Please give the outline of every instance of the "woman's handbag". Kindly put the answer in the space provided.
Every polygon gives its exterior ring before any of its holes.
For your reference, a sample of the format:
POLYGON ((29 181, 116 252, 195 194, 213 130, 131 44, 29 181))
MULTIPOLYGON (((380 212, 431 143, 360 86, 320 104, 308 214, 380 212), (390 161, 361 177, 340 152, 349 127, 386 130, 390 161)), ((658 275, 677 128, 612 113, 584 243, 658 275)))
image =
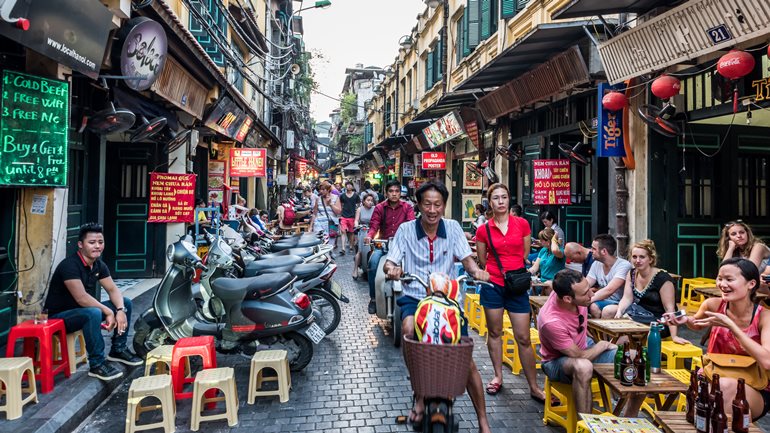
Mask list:
POLYGON ((703 356, 703 363, 704 365, 703 372, 710 381, 714 373, 721 376, 735 379, 744 378, 745 384, 757 390, 765 390, 768 386, 768 372, 762 368, 753 357, 747 356, 728 354, 711 353, 703 356))
POLYGON ((517 270, 505 271, 502 266, 501 262, 492 242, 491 232, 489 228, 489 223, 486 223, 485 226, 491 252, 492 252, 499 268, 504 276, 504 281, 505 295, 508 297, 519 296, 527 293, 531 287, 531 274, 523 267, 517 270))
POLYGON ((328 236, 331 238, 337 238, 339 229, 338 222, 331 218, 329 215, 323 198, 321 198, 321 202, 328 222, 328 236))
POLYGON ((638 323, 642 323, 648 325, 657 319, 654 314, 638 304, 633 303, 626 308, 625 314, 629 316, 630 319, 638 323))

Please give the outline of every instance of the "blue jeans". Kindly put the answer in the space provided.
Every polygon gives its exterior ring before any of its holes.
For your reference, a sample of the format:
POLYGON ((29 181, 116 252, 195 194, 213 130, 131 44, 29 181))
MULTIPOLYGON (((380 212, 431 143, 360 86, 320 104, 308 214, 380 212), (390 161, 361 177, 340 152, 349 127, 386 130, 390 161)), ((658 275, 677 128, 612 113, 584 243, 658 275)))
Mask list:
POLYGON ((368 278, 370 299, 373 300, 375 299, 375 279, 379 262, 383 255, 383 251, 379 249, 374 249, 372 253, 368 262, 368 278))
MULTIPOLYGON (((105 361, 105 346, 103 337, 101 333, 101 324, 104 318, 101 310, 96 307, 85 307, 83 308, 76 308, 51 315, 51 318, 56 318, 64 320, 66 332, 69 333, 79 330, 83 331, 90 369, 102 365, 105 361)), ((116 327, 112 337, 111 348, 111 352, 118 352, 126 349, 128 334, 128 329, 121 335, 119 335, 116 327)), ((130 299, 124 297, 123 300, 127 322, 130 326, 131 320, 132 304, 130 299)), ((115 313, 116 309, 110 300, 101 303, 109 308, 115 313)))

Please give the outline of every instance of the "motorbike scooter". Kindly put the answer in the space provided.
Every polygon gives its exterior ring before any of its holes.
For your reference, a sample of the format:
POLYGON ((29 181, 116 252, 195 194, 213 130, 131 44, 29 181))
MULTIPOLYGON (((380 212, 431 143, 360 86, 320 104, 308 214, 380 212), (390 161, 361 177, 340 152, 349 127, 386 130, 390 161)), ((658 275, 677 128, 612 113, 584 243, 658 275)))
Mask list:
POLYGON ((401 343, 401 315, 400 308, 395 301, 401 296, 402 290, 401 281, 397 280, 389 280, 383 268, 387 257, 389 240, 379 239, 373 239, 371 242, 373 250, 378 249, 382 250, 383 254, 377 265, 376 269, 369 272, 376 272, 375 277, 375 293, 376 313, 377 317, 388 322, 391 326, 394 346, 399 347, 401 343))
POLYGON ((136 322, 133 346, 136 353, 142 357, 157 346, 171 343, 181 338, 202 335, 215 336, 217 351, 224 353, 243 353, 250 356, 258 349, 276 348, 287 350, 291 371, 299 371, 308 365, 313 355, 313 345, 319 343, 326 334, 314 321, 310 299, 307 295, 291 288, 296 278, 288 273, 278 273, 252 278, 230 278, 222 268, 223 262, 233 260, 215 252, 216 243, 209 252, 209 264, 204 264, 189 241, 181 239, 167 248, 167 257, 171 263, 155 293, 152 306, 142 313, 136 322), (202 271, 200 283, 194 283, 197 269, 202 271))

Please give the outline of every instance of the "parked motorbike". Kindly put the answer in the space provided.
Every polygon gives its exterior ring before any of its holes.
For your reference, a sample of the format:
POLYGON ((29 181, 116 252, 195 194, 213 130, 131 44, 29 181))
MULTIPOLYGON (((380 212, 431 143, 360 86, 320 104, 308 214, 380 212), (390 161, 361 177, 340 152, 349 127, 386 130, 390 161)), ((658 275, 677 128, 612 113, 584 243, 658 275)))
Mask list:
POLYGON ((142 313, 136 322, 133 346, 136 353, 142 357, 156 347, 173 342, 184 337, 211 335, 215 337, 217 350, 223 353, 243 353, 250 356, 258 349, 277 348, 287 350, 291 371, 298 371, 307 366, 313 355, 313 346, 322 340, 325 334, 315 321, 309 296, 290 287, 297 278, 288 273, 275 273, 252 278, 233 278, 225 268, 233 259, 218 249, 224 242, 214 243, 209 251, 206 265, 197 255, 194 245, 186 239, 181 239, 167 248, 167 257, 171 263, 155 293, 152 306, 142 313), (194 282, 197 270, 201 271, 200 282, 194 282))
POLYGON ((387 279, 387 276, 383 269, 385 261, 387 256, 389 240, 379 239, 375 239, 371 241, 372 249, 379 249, 383 251, 383 255, 379 261, 375 273, 375 292, 376 314, 380 319, 385 320, 390 323, 393 336, 393 342, 396 347, 399 347, 401 343, 401 315, 400 308, 395 301, 401 296, 402 290, 401 281, 387 279))
POLYGON ((369 228, 368 225, 359 225, 354 228, 354 232, 359 240, 358 243, 359 253, 361 254, 361 258, 359 266, 363 280, 367 280, 368 276, 368 261, 372 248, 371 244, 366 244, 363 240, 366 236, 369 228))

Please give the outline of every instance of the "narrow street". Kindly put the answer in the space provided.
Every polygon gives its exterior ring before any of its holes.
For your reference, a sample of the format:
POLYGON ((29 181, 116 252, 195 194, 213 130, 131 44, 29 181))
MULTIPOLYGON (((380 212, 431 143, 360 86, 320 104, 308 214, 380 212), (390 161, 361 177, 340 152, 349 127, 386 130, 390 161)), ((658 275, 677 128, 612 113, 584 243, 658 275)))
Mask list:
MULTIPOLYGON (((230 429, 224 421, 201 423, 201 431, 212 432, 375 432, 412 431, 408 426, 395 424, 396 415, 407 415, 411 398, 410 386, 400 350, 393 346, 390 333, 380 320, 368 315, 366 309, 368 298, 366 282, 351 279, 353 260, 351 255, 337 257, 339 268, 335 277, 351 300, 350 304, 342 304, 343 316, 338 329, 316 346, 312 363, 303 371, 292 375, 292 387, 289 403, 280 404, 277 397, 259 397, 254 405, 246 405, 249 368, 249 360, 240 356, 217 355, 218 366, 231 366, 235 368, 239 399, 239 425, 230 429)), ((562 430, 542 425, 542 405, 530 399, 523 376, 513 376, 508 369, 505 373, 505 386, 497 397, 486 396, 492 430, 511 432, 549 432, 562 430)), ((130 382, 126 381, 108 400, 77 428, 80 433, 120 432, 124 429, 127 393, 130 382)), ((475 432, 475 413, 468 397, 464 396, 456 402, 456 410, 461 416, 461 432, 475 432)), ((491 378, 491 367, 483 339, 471 330, 476 345, 475 358, 485 382, 491 378)), ((176 432, 190 432, 191 400, 177 401, 176 432)), ((143 368, 133 372, 135 377, 143 373, 143 368)))

